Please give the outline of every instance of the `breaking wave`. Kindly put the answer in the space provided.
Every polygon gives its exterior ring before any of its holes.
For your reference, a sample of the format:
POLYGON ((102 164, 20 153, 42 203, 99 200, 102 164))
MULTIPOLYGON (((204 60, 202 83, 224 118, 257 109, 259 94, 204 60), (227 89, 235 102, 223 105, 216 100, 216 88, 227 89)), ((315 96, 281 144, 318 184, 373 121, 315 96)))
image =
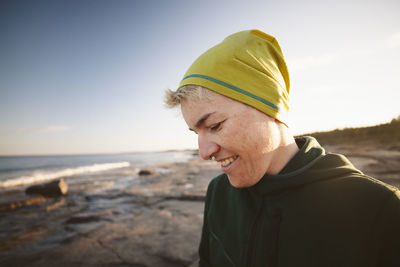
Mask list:
POLYGON ((47 173, 38 173, 31 176, 23 176, 16 178, 0 181, 0 188, 4 188, 24 185, 31 184, 53 180, 58 178, 71 176, 79 174, 84 174, 96 172, 109 170, 118 168, 129 167, 131 163, 127 162, 118 162, 116 163, 110 163, 96 164, 84 166, 73 168, 69 168, 47 173))

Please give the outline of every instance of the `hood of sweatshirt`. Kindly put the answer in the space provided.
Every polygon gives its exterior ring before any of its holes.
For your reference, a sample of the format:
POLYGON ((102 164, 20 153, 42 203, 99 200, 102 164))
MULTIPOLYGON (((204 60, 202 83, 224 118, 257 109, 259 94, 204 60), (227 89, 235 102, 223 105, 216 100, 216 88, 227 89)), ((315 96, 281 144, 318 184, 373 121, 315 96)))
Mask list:
POLYGON ((324 149, 320 145, 313 137, 302 137, 295 140, 300 149, 297 153, 281 171, 279 174, 273 175, 266 175, 256 184, 246 189, 254 193, 264 195, 278 192, 296 187, 304 186, 304 185, 338 177, 343 177, 343 175, 353 175, 362 174, 362 172, 356 169, 346 157, 342 155, 330 153, 326 154, 324 149))

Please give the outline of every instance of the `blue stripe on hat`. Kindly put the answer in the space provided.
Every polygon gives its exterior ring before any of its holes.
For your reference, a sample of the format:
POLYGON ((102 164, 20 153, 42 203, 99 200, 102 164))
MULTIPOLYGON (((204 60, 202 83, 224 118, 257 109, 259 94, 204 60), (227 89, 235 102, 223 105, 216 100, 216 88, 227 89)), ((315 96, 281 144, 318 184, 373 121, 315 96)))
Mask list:
POLYGON ((269 106, 279 111, 280 110, 279 107, 272 103, 258 96, 239 88, 224 82, 211 77, 199 74, 192 74, 187 76, 182 79, 183 80, 193 77, 202 78, 213 82, 226 87, 230 89, 234 90, 241 93, 253 98, 269 106))

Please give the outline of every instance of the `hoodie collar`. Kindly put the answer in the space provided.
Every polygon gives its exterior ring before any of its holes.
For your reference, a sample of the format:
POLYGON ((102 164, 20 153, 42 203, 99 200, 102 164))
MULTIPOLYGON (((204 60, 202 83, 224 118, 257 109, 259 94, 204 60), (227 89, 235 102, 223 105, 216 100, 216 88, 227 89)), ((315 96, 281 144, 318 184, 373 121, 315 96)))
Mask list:
POLYGON ((311 181, 319 178, 313 177, 306 180, 303 174, 308 170, 325 155, 325 151, 313 137, 303 137, 295 139, 300 150, 295 155, 281 171, 279 174, 273 175, 266 175, 256 184, 248 188, 247 189, 255 193, 262 195, 282 190, 291 187, 298 186, 302 184, 311 182, 311 181))
POLYGON ((303 137, 297 138, 295 140, 299 150, 295 155, 286 165, 279 173, 279 175, 289 174, 304 167, 309 165, 309 163, 323 155, 325 155, 325 151, 320 145, 317 140, 312 137, 303 137))

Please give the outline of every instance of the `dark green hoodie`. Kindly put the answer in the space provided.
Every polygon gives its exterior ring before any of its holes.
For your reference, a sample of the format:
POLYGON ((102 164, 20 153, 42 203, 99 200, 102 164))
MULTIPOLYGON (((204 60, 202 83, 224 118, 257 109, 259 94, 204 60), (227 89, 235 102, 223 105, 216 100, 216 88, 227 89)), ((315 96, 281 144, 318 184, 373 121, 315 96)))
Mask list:
POLYGON ((278 175, 266 175, 254 186, 240 189, 233 187, 224 173, 213 179, 209 186, 206 199, 202 237, 199 251, 200 255, 200 266, 239 266, 288 267, 315 266, 322 267, 333 266, 337 267, 350 266, 400 266, 400 194, 397 188, 390 186, 363 174, 352 165, 344 156, 335 154, 325 154, 324 149, 312 138, 301 138, 296 141, 301 149, 278 175))

